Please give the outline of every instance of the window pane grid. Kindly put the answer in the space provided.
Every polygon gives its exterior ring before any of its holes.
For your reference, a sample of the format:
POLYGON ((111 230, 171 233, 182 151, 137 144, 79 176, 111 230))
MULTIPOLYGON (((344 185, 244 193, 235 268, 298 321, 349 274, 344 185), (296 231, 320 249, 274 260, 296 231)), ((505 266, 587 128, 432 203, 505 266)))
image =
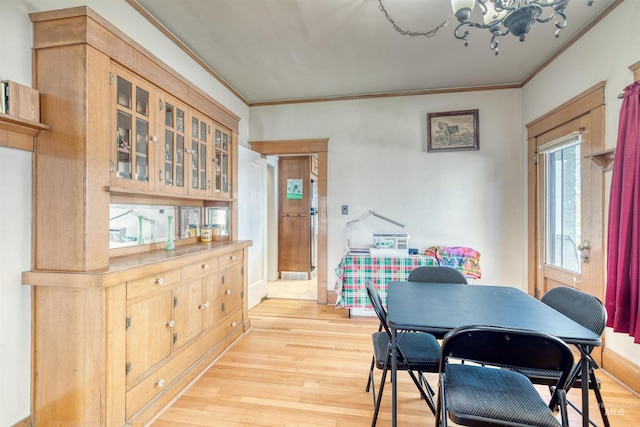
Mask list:
POLYGON ((546 184, 546 228, 547 238, 546 263, 565 269, 579 273, 581 268, 580 254, 577 248, 581 241, 580 192, 580 142, 577 138, 571 142, 546 152, 547 165, 546 184))

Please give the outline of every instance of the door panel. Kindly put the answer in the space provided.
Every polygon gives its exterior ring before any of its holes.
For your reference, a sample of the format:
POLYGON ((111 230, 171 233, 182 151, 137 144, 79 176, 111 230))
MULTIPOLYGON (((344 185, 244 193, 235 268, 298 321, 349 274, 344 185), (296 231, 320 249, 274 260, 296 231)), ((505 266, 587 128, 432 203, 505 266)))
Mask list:
POLYGON ((156 296, 131 305, 127 308, 128 326, 126 334, 127 338, 126 352, 129 369, 127 376, 127 382, 131 381, 170 354, 172 329, 168 324, 171 320, 171 292, 168 291, 156 296))
POLYGON ((202 281, 199 279, 181 286, 174 290, 173 296, 174 316, 175 320, 173 344, 172 352, 192 339, 200 333, 202 329, 202 319, 200 306, 203 300, 202 293, 202 281))
POLYGON ((567 286, 583 290, 601 298, 603 263, 602 256, 593 256, 602 253, 602 171, 588 158, 589 154, 599 151, 600 142, 587 131, 591 128, 591 115, 585 115, 539 136, 536 140, 538 159, 536 171, 536 225, 536 264, 538 269, 536 288, 538 296, 544 295, 549 289, 559 286, 567 286), (580 187, 575 189, 575 210, 580 212, 574 226, 577 230, 577 235, 571 232, 565 217, 554 212, 552 200, 557 201, 562 198, 551 193, 555 191, 565 191, 570 194, 564 197, 565 201, 572 198, 571 190, 557 184, 549 191, 549 177, 555 169, 568 170, 567 164, 574 161, 579 164, 580 175, 574 180, 567 180, 580 187), (573 133, 579 137, 579 156, 556 157, 555 163, 550 153, 559 148, 554 146, 554 141, 564 139, 565 145, 572 140, 565 138, 573 133), (553 235, 556 242, 550 242, 549 228, 561 229, 553 235), (563 222, 561 227, 552 227, 559 222, 563 222))

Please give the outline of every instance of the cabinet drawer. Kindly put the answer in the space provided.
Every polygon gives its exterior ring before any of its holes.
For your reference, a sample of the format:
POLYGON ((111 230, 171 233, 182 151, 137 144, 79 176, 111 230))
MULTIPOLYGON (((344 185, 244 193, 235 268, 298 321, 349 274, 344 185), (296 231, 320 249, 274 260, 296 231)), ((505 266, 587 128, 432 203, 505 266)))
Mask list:
POLYGON ((197 262, 187 264, 183 266, 183 275, 185 279, 196 276, 200 274, 207 273, 212 271, 218 268, 218 256, 209 257, 197 262))
POLYGON ((240 250, 221 255, 219 257, 219 266, 222 267, 233 264, 233 263, 240 262, 243 260, 243 252, 244 251, 240 250))
POLYGON ((126 393, 126 412, 125 416, 128 420, 143 406, 169 387, 174 380, 188 367, 183 360, 175 358, 150 375, 126 393))
POLYGON ((167 270, 139 279, 127 282, 127 299, 131 299, 145 294, 171 285, 180 281, 182 277, 182 273, 180 268, 167 270))

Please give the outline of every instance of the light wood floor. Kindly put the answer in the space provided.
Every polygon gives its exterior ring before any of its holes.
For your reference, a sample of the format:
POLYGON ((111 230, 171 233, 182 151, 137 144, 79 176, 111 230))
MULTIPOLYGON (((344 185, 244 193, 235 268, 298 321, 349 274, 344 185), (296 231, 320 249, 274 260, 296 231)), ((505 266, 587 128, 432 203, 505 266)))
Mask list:
MULTIPOLYGON (((369 426, 373 412, 372 396, 365 389, 371 358, 371 334, 377 327, 377 319, 364 317, 348 318, 346 310, 317 304, 312 301, 281 299, 268 299, 251 310, 252 329, 227 352, 153 423, 153 427, 216 426, 369 426)), ((608 377, 605 372, 598 372, 602 382, 604 399, 613 427, 640 426, 640 399, 608 377)), ((436 420, 422 400, 405 372, 399 374, 398 426, 433 426, 436 420)), ((382 411, 378 422, 379 426, 390 426, 390 407, 391 387, 387 386, 384 394, 382 411)), ((581 422, 574 410, 570 410, 571 426, 580 426, 581 422)), ((602 425, 594 402, 591 411, 597 424, 602 425)), ((432 387, 437 385, 436 375, 428 375, 432 387)), ((579 402, 579 396, 572 391, 571 401, 579 402)))
POLYGON ((309 280, 286 280, 280 279, 276 281, 271 281, 267 283, 267 298, 309 300, 316 301, 318 292, 317 291, 317 276, 309 280))

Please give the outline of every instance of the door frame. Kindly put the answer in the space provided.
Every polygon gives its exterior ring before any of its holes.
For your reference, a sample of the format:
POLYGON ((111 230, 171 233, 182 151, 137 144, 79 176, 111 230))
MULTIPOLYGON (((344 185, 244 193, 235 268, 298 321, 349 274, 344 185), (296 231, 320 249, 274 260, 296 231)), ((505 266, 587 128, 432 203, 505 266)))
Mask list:
POLYGON ((317 154, 318 158, 318 260, 317 287, 317 304, 328 304, 327 271, 327 184, 328 162, 328 138, 322 139, 303 139, 281 140, 259 141, 249 141, 249 147, 253 150, 265 156, 272 155, 310 155, 317 154))
POLYGON ((527 164, 528 178, 527 182, 528 212, 527 236, 528 246, 528 293, 538 298, 542 297, 538 285, 542 262, 539 257, 542 252, 538 244, 538 234, 544 231, 539 229, 540 222, 537 215, 538 210, 537 147, 546 142, 573 132, 580 132, 582 140, 589 139, 589 148, 582 152, 584 160, 583 167, 591 171, 586 174, 590 182, 591 194, 583 194, 582 199, 586 205, 582 208, 590 216, 592 224, 590 237, 591 247, 590 257, 594 261, 588 265, 590 277, 596 279, 581 283, 581 290, 604 300, 604 274, 605 270, 604 255, 604 175, 598 165, 590 160, 603 151, 605 142, 605 82, 600 82, 541 117, 527 124, 527 164))

